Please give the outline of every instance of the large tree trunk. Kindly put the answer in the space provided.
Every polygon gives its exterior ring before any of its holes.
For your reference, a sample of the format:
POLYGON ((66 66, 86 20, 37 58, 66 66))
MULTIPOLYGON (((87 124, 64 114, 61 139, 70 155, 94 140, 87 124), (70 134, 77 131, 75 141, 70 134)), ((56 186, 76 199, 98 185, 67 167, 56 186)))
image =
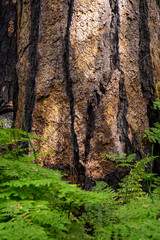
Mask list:
MULTIPOLYGON (((60 169, 65 169, 73 174, 74 179, 87 185, 90 179, 105 179, 110 183, 114 174, 114 179, 120 177, 121 172, 116 172, 115 165, 112 161, 106 160, 103 154, 108 153, 130 153, 135 152, 139 155, 139 138, 147 127, 152 125, 156 117, 152 108, 152 103, 156 97, 156 87, 160 78, 160 4, 159 0, 26 0, 17 0, 17 60, 16 67, 19 87, 18 104, 15 126, 35 133, 48 139, 38 141, 40 151, 56 150, 53 154, 48 154, 42 159, 45 165, 60 169)), ((2 1, 2 5, 12 4, 16 1, 2 1)), ((5 61, 1 71, 5 72, 4 68, 8 66, 5 61)), ((15 57, 12 66, 9 62, 11 67, 15 69, 15 57)), ((10 51, 12 47, 9 42, 7 46, 10 51)), ((4 73, 2 83, 7 79, 4 73)), ((6 14, 4 7, 1 14, 6 14)), ((7 72, 12 76, 14 71, 7 72)), ((16 80, 14 76, 11 85, 16 80)))

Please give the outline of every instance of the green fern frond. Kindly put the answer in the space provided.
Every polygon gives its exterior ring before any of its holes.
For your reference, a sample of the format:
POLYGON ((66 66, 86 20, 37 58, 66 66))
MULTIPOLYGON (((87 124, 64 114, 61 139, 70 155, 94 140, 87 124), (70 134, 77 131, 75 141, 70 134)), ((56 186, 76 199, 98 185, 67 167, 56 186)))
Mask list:
POLYGON ((156 101, 153 102, 153 106, 155 110, 160 110, 160 99, 158 98, 157 97, 156 101))

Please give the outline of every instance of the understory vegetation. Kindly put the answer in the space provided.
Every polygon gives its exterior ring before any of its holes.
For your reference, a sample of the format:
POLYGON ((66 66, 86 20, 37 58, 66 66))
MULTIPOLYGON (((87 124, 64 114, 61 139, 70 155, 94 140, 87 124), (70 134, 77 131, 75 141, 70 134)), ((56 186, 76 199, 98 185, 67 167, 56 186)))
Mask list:
MULTIPOLYGON (((62 179, 62 173, 44 168, 38 166, 37 155, 34 150, 29 155, 25 154, 26 149, 22 149, 21 144, 38 137, 21 130, 11 129, 4 129, 1 122, 0 133, 0 233, 0 240, 27 240, 31 239, 36 240, 45 240, 49 239, 60 240, 73 240, 77 239, 81 240, 85 239, 92 240, 160 240, 160 177, 156 176, 152 171, 154 160, 159 158, 154 155, 154 151, 152 147, 149 155, 143 153, 141 161, 137 161, 135 154, 129 155, 123 154, 119 156, 115 154, 106 155, 107 158, 111 158, 117 163, 117 167, 128 169, 128 175, 119 183, 119 187, 116 192, 111 187, 106 187, 106 183, 102 182, 97 182, 96 186, 90 191, 81 190, 78 186, 70 184, 62 179)), ((153 147, 154 143, 160 144, 160 124, 156 122, 153 128, 146 130, 145 136, 153 147)), ((160 110, 160 101, 156 100, 154 104, 155 109, 160 110)))

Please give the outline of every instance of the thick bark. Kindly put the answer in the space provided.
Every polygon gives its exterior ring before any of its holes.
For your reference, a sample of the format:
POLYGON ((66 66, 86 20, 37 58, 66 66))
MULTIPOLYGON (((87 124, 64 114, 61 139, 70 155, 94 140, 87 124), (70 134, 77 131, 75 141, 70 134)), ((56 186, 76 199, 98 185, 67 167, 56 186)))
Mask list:
POLYGON ((16 24, 17 20, 16 5, 16 1, 9 0, 9 1, 2 0, 1 2, 0 0, 0 120, 6 121, 11 120, 15 117, 13 114, 13 109, 16 113, 17 103, 18 89, 18 85, 16 71, 17 52, 16 45, 16 24))
MULTIPOLYGON (((106 179, 110 184, 114 184, 124 173, 115 171, 115 165, 112 161, 105 159, 103 153, 120 153, 125 152, 129 154, 135 151, 139 157, 139 140, 145 129, 157 119, 152 107, 152 102, 156 97, 156 87, 160 81, 159 57, 160 53, 160 5, 158 0, 83 0, 31 0, 17 0, 17 13, 14 7, 14 22, 17 14, 17 38, 13 38, 14 34, 7 35, 3 28, 7 29, 8 19, 5 24, 1 24, 1 39, 7 46, 8 52, 4 53, 3 64, 0 70, 2 86, 4 85, 7 66, 11 66, 8 76, 12 76, 16 66, 19 86, 18 105, 15 124, 18 128, 22 127, 48 139, 38 142, 41 151, 55 150, 54 154, 47 154, 42 160, 44 165, 57 169, 63 169, 71 175, 71 179, 75 182, 83 182, 86 188, 92 183, 92 179, 106 179), (17 40, 17 62, 15 54, 11 53, 11 40, 7 39, 12 39, 14 45, 17 40), (6 62, 7 54, 11 54, 14 60, 12 65, 6 62)), ((1 16, 8 15, 6 6, 14 6, 16 1, 9 1, 9 5, 2 1, 1 16)), ((17 80, 15 72, 9 87, 17 80)))

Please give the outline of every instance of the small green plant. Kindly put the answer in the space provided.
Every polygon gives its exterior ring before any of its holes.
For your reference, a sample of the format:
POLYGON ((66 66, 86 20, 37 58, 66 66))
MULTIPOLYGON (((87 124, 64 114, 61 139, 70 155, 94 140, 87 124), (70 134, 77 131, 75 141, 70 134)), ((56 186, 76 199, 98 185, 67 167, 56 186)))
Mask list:
MULTIPOLYGON (((159 122, 155 122, 157 123, 154 123, 154 127, 145 130, 145 134, 144 137, 148 138, 149 141, 154 144, 155 143, 156 143, 160 144, 160 124, 159 122)), ((160 110, 160 100, 158 97, 155 102, 153 104, 155 110, 160 110)))
POLYGON ((119 199, 125 203, 133 199, 137 199, 138 198, 144 194, 141 183, 143 180, 144 175, 145 171, 145 166, 148 162, 150 160, 143 159, 143 161, 137 162, 136 159, 136 154, 132 154, 128 156, 124 153, 120 155, 120 156, 116 154, 106 154, 106 157, 111 159, 114 161, 116 161, 116 166, 119 167, 127 168, 129 170, 130 168, 130 171, 128 175, 124 178, 122 180, 119 184, 120 188, 118 190, 118 196, 121 198, 119 199))
POLYGON ((120 188, 118 190, 118 197, 119 195, 121 201, 125 203, 134 199, 136 199, 146 194, 147 193, 142 190, 142 183, 146 184, 147 192, 152 199, 151 187, 152 189, 152 181, 155 177, 155 174, 152 173, 152 168, 153 160, 158 157, 156 156, 152 156, 143 158, 139 161, 136 161, 136 155, 132 154, 128 156, 126 154, 122 154, 119 156, 116 154, 107 155, 107 158, 111 158, 112 160, 116 161, 117 165, 117 167, 124 167, 128 169, 129 168, 130 169, 129 174, 128 174, 123 178, 119 184, 120 188), (150 168, 150 172, 146 172, 146 169, 149 164, 150 168))

